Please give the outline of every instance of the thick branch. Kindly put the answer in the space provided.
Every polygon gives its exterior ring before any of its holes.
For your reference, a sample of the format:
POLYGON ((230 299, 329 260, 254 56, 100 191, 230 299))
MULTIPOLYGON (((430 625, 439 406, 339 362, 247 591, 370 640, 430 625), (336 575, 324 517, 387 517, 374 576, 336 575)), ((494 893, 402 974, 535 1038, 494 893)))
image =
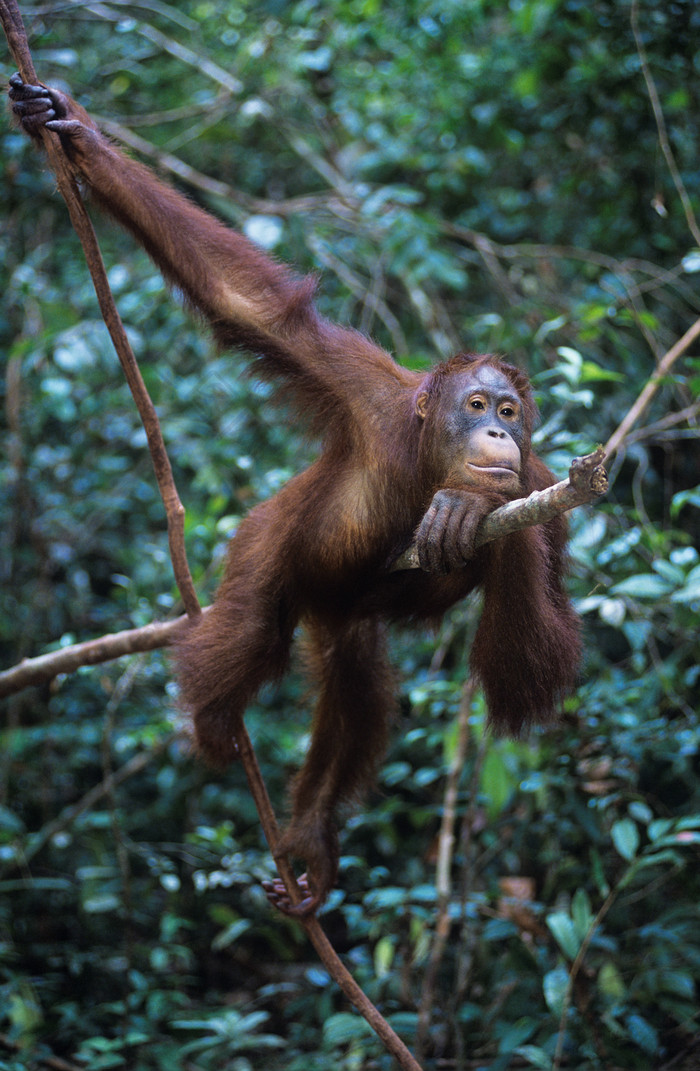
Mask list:
MULTIPOLYGON (((527 498, 514 500, 495 510, 486 517, 478 528, 475 541, 477 547, 532 525, 544 523, 559 514, 581 505, 592 502, 607 491, 608 483, 602 464, 605 455, 602 448, 598 448, 593 454, 573 459, 567 479, 543 490, 532 492, 527 498)), ((392 571, 420 568, 416 546, 411 546, 397 560, 392 567, 392 571)))

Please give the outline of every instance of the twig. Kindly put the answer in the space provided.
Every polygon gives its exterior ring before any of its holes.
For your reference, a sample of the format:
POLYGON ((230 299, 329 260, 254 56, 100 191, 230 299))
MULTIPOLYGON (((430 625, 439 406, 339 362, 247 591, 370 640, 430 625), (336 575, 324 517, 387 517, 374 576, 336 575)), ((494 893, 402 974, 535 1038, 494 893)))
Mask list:
MULTIPOLYGON (((362 292, 367 293, 367 288, 360 277, 349 267, 342 257, 333 256, 328 250, 324 248, 321 242, 311 238, 307 244, 318 260, 338 277, 348 288, 358 301, 362 300, 362 292)), ((386 303, 378 294, 374 287, 371 294, 372 311, 384 325, 391 336, 394 349, 401 353, 409 352, 405 336, 399 322, 386 303)))
POLYGON ((58 833, 73 823, 76 819, 89 810, 104 796, 110 794, 116 787, 142 770, 148 765, 177 738, 178 733, 172 733, 159 740, 146 751, 140 751, 117 770, 105 777, 91 789, 77 802, 66 807, 40 830, 30 837, 20 859, 13 859, 0 868, 0 873, 4 876, 19 866, 25 867, 28 862, 39 853, 48 842, 58 833))
MULTIPOLYGON (((591 502, 605 493, 608 485, 607 476, 602 466, 604 451, 599 447, 594 453, 573 460, 567 479, 543 490, 532 492, 527 498, 514 500, 488 514, 477 530, 475 545, 477 547, 534 524, 544 523, 557 515, 577 506, 591 502)), ((399 557, 392 567, 392 571, 420 568, 417 551, 413 545, 399 557)))
POLYGON ((583 939, 570 969, 560 1017, 556 1048, 552 1064, 552 1071, 558 1071, 561 1065, 566 1037, 566 1023, 574 993, 575 983, 594 935, 612 906, 618 894, 619 888, 613 888, 610 892, 590 925, 583 939))
POLYGON ((226 200, 228 204, 236 205, 245 213, 274 215, 286 218, 302 213, 309 213, 325 208, 339 215, 341 203, 334 194, 323 193, 302 195, 279 200, 254 197, 225 182, 213 178, 201 172, 174 154, 156 146, 135 132, 132 128, 107 117, 95 117, 100 129, 145 158, 154 162, 158 169, 169 172, 179 180, 208 195, 226 200))
MULTIPOLYGON (((81 665, 92 664, 167 645, 186 618, 182 617, 172 622, 154 624, 126 631, 44 655, 24 662, 0 675, 0 696, 6 696, 25 687, 53 678, 59 673, 70 672, 81 665)), ((406 1071, 420 1071, 420 1067, 403 1043, 378 1012, 341 962, 316 918, 299 920, 329 973, 406 1071)), ((271 853, 292 902, 299 903, 301 896, 293 871, 286 857, 278 853, 279 829, 249 736, 243 724, 239 723, 236 730, 238 751, 271 853)), ((154 754, 138 754, 110 778, 103 781, 44 828, 28 850, 33 857, 56 832, 63 828, 90 807, 107 791, 145 766, 154 754)), ((158 751, 168 745, 173 737, 168 737, 157 745, 158 751)))
POLYGON ((454 964, 452 992, 447 1003, 447 1020, 453 1024, 452 1035, 455 1043, 458 1071, 466 1067, 463 1035, 458 1026, 459 1010, 465 1002, 472 970, 478 938, 477 930, 471 923, 468 906, 473 898, 477 868, 485 866, 489 853, 496 854, 498 849, 495 843, 479 857, 475 834, 481 807, 479 792, 488 744, 488 735, 483 733, 476 743, 476 752, 473 757, 471 773, 466 791, 467 804, 461 817, 458 852, 461 859, 458 911, 459 921, 454 950, 454 964))
POLYGON ((633 0, 631 7, 631 25, 640 62, 654 116, 661 148, 684 211, 687 225, 696 243, 700 246, 700 229, 694 215, 690 200, 672 151, 659 96, 650 69, 639 26, 638 0, 633 0))
POLYGON ((604 447, 605 460, 607 460, 619 450, 631 428, 644 414, 675 362, 700 334, 700 317, 695 322, 675 344, 667 352, 660 360, 655 372, 647 382, 636 400, 604 447))
MULTIPOLYGON (((212 61, 206 56, 182 45, 177 41, 166 35, 149 23, 141 20, 136 24, 135 31, 148 39, 160 49, 207 76, 233 95, 239 95, 243 89, 243 83, 229 72, 212 61)), ((101 3, 87 4, 87 9, 100 18, 117 23, 124 17, 121 13, 115 13, 101 3)))
MULTIPOLYGON (((379 1037, 389 1052, 393 1054, 405 1071, 421 1071, 420 1065, 366 995, 339 958, 316 917, 300 918, 301 924, 330 975, 379 1037)), ((286 856, 278 853, 277 848, 280 832, 248 733, 242 723, 235 733, 239 752, 263 828, 278 871, 293 905, 298 904, 302 898, 295 876, 286 856)))
POLYGON ((455 830, 459 781, 464 768, 469 737, 469 717, 476 686, 473 677, 468 677, 463 687, 457 724, 458 734, 455 752, 450 765, 445 788, 442 822, 439 835, 438 860, 436 870, 436 888, 438 896, 437 913, 433 943, 423 982, 418 1012, 416 1051, 420 1059, 425 1049, 435 996, 435 988, 437 977, 452 926, 452 920, 450 916, 451 870, 455 845, 455 830))
MULTIPOLYGON (((186 618, 182 617, 175 621, 126 631, 29 660, 0 675, 0 696, 7 695, 31 684, 50 679, 60 672, 69 672, 77 667, 167 645, 186 618)), ((420 1066, 403 1043, 369 1000, 340 960, 316 917, 299 920, 329 973, 406 1071, 420 1071, 420 1066)), ((243 724, 239 723, 236 730, 238 751, 271 853, 292 902, 299 903, 301 896, 293 871, 286 857, 278 853, 279 829, 249 736, 243 724)), ((80 801, 43 830, 38 842, 31 845, 31 855, 35 854, 55 832, 79 815, 105 793, 107 781, 103 781, 80 801)), ((146 764, 149 758, 139 755, 114 775, 113 786, 146 764)))
POLYGON ((625 445, 627 446, 636 442, 647 440, 662 441, 675 441, 685 438, 697 440, 699 432, 698 423, 700 419, 700 398, 681 410, 668 413, 657 421, 633 431, 628 432, 625 438, 625 445), (683 429, 675 429, 679 423, 687 423, 693 426, 683 429))

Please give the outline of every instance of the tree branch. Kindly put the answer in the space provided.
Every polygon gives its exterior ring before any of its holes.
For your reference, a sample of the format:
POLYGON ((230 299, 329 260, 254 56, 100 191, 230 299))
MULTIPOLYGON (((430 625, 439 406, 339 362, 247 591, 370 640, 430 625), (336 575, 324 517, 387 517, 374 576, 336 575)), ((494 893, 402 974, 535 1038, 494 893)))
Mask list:
MULTIPOLYGON (((170 622, 159 623, 124 631, 26 660, 0 674, 0 697, 5 697, 26 687, 51 680, 59 674, 71 672, 83 665, 90 665, 118 658, 125 655, 160 648, 170 644, 187 615, 170 622)), ((422 1071, 405 1045, 380 1014, 345 967, 330 943, 318 919, 312 917, 299 920, 328 972, 406 1071, 422 1071)), ((279 828, 250 738, 241 721, 235 733, 238 751, 273 859, 292 903, 297 904, 303 899, 287 857, 276 852, 280 836, 279 828)), ((90 806, 104 791, 104 781, 85 798, 90 806)), ((145 765, 145 759, 137 757, 133 762, 145 765)), ((63 814, 56 820, 62 824, 67 815, 63 814)), ((127 776, 132 767, 128 764, 123 776, 127 776)))
MULTIPOLYGON (((0 673, 0 699, 29 687, 45 683, 59 675, 68 674, 85 665, 94 665, 137 653, 166 647, 172 643, 186 616, 167 622, 155 622, 139 628, 126 630, 63 648, 24 661, 0 673)), ((485 518, 478 531, 476 541, 478 546, 531 525, 545 522, 562 512, 593 501, 607 491, 607 477, 601 465, 603 450, 599 448, 595 453, 573 461, 568 479, 542 491, 533 492, 528 498, 515 500, 494 511, 485 518)), ((392 567, 392 571, 420 568, 415 547, 410 547, 392 567)))
MULTIPOLYGON (((155 622, 148 625, 111 634, 27 659, 0 673, 0 698, 49 681, 60 675, 68 674, 85 665, 94 665, 137 653, 166 647, 172 643, 186 616, 167 622, 155 622)), ((533 492, 528 498, 515 500, 494 511, 483 520, 475 541, 478 546, 534 524, 542 523, 565 511, 593 501, 607 491, 607 477, 601 463, 604 452, 600 447, 595 453, 573 460, 568 478, 542 491, 533 492)), ((392 567, 392 571, 420 568, 415 547, 410 547, 392 567)))
POLYGON ((638 397, 608 441, 604 449, 605 458, 608 459, 619 450, 630 430, 650 406, 652 400, 676 361, 700 334, 700 317, 667 352, 660 360, 655 372, 647 382, 638 397))
MULTIPOLYGON (((544 490, 532 492, 528 497, 509 502, 487 515, 477 530, 475 546, 479 547, 496 539, 535 524, 544 523, 559 514, 581 505, 592 502, 606 492, 608 487, 607 476, 602 466, 605 454, 600 446, 594 453, 572 461, 568 478, 544 490)), ((410 546, 393 564, 392 571, 420 568, 416 546, 410 546)))
POLYGON ((187 619, 185 615, 176 620, 168 622, 155 622, 142 627, 126 630, 49 652, 33 658, 24 659, 15 666, 0 672, 0 699, 29 687, 45 683, 59 676, 72 673, 82 666, 99 664, 117 659, 124 656, 157 649, 167 646, 171 643, 178 629, 187 619))
MULTIPOLYGON (((167 513, 171 558, 187 614, 196 617, 201 611, 187 562, 184 540, 184 509, 177 494, 158 419, 127 338, 110 289, 96 237, 69 166, 62 152, 58 139, 48 131, 42 130, 42 138, 61 193, 65 199, 73 225, 81 241, 103 316, 144 424, 159 486, 167 513)), ((381 1015, 342 963, 323 931, 317 917, 299 920, 331 976, 406 1071, 422 1071, 405 1045, 381 1015)), ((302 896, 287 858, 278 853, 279 830, 252 744, 244 724, 240 719, 235 733, 238 749, 266 838, 292 903, 299 903, 302 896)), ((0 0, 0 16, 13 57, 24 80, 34 84, 37 80, 21 16, 15 0, 0 0)), ((165 626, 149 626, 150 634, 144 637, 145 630, 132 630, 121 634, 123 644, 148 642, 151 647, 162 646, 164 634, 171 639, 179 621, 165 626)), ((100 662, 99 647, 105 641, 94 641, 89 654, 100 662)))

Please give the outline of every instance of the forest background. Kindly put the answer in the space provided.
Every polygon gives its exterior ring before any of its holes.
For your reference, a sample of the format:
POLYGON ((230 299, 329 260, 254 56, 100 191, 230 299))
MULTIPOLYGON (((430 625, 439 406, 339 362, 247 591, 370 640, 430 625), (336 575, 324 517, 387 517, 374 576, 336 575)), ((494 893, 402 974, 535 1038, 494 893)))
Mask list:
MULTIPOLYGON (((536 447, 561 478, 573 457, 608 439, 667 351, 700 316, 700 10, 692 0, 533 0, 448 2, 181 0, 177 3, 67 2, 21 6, 40 78, 69 88, 109 131, 204 205, 282 258, 320 274, 322 311, 372 334, 415 368, 465 348, 503 353, 532 374, 542 415, 536 447)), ((700 608, 700 361, 697 344, 685 351, 612 462, 608 497, 571 515, 571 590, 583 619, 587 654, 581 680, 558 725, 519 743, 492 739, 484 731, 482 702, 462 689, 478 605, 459 605, 436 635, 395 633, 392 653, 401 677, 401 713, 375 794, 346 824, 339 886, 322 917, 325 928, 362 985, 427 1067, 698 1068, 700 745, 698 612, 700 608), (451 865, 436 876, 438 834, 455 789, 458 825, 451 865)), ((390 1067, 392 1061, 329 980, 295 923, 271 912, 259 884, 273 869, 240 766, 214 776, 188 754, 166 655, 160 651, 80 671, 13 695, 4 703, 0 757, 0 1068, 303 1069, 390 1067)), ((78 243, 43 159, 7 119, 0 130, 0 250, 3 464, 0 473, 0 664, 180 613, 168 555, 164 517, 140 423, 101 320, 78 243)), ((245 357, 218 353, 133 242, 105 219, 96 222, 116 300, 158 411, 183 503, 189 560, 203 601, 212 598, 227 540, 245 511, 271 494, 314 454, 293 418, 269 406, 267 389, 244 377, 245 357)), ((308 695, 295 673, 281 687, 265 691, 246 719, 277 810, 306 743, 308 695)))

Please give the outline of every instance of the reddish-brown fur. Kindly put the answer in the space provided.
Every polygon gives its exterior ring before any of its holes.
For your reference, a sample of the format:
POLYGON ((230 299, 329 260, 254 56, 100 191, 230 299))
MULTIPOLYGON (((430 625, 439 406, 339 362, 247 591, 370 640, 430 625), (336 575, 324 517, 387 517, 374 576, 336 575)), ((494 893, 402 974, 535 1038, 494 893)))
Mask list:
MULTIPOLYGON (((473 535, 482 516, 508 498, 550 485, 554 477, 529 448, 535 409, 526 375, 495 357, 459 354, 427 374, 407 371, 366 337, 322 319, 313 305, 314 282, 298 277, 168 187, 113 146, 73 100, 55 91, 38 91, 13 80, 11 91, 19 119, 30 134, 48 121, 93 197, 137 237, 166 275, 209 320, 221 345, 244 347, 256 355, 253 372, 284 385, 285 394, 324 443, 319 459, 246 517, 230 545, 224 578, 211 611, 185 629, 177 645, 176 661, 183 700, 193 715, 198 748, 209 761, 222 765, 235 757, 236 726, 262 683, 286 672, 293 632, 300 621, 306 626, 307 659, 319 690, 311 746, 292 793, 292 817, 282 847, 306 861, 314 894, 305 907, 316 908, 334 884, 338 854, 334 817, 340 804, 366 789, 382 755, 394 705, 393 679, 385 655, 385 621, 436 623, 450 606, 481 585, 485 604, 471 655, 471 667, 483 686, 495 729, 517 734, 536 718, 550 718, 563 695, 573 686, 579 658, 578 625, 563 587, 566 524, 560 519, 516 533, 473 553, 473 535), (517 486, 504 495, 490 476, 478 487, 455 475, 454 448, 448 465, 448 428, 456 416, 456 396, 478 383, 481 369, 496 370, 498 388, 508 389, 518 413, 514 426, 521 460, 517 486), (461 567, 436 575, 419 570, 389 572, 390 561, 409 544, 417 528, 424 546, 426 510, 447 486, 450 517, 437 523, 437 536, 458 544, 461 567)), ((470 456, 469 434, 458 440, 458 464, 470 456)))

